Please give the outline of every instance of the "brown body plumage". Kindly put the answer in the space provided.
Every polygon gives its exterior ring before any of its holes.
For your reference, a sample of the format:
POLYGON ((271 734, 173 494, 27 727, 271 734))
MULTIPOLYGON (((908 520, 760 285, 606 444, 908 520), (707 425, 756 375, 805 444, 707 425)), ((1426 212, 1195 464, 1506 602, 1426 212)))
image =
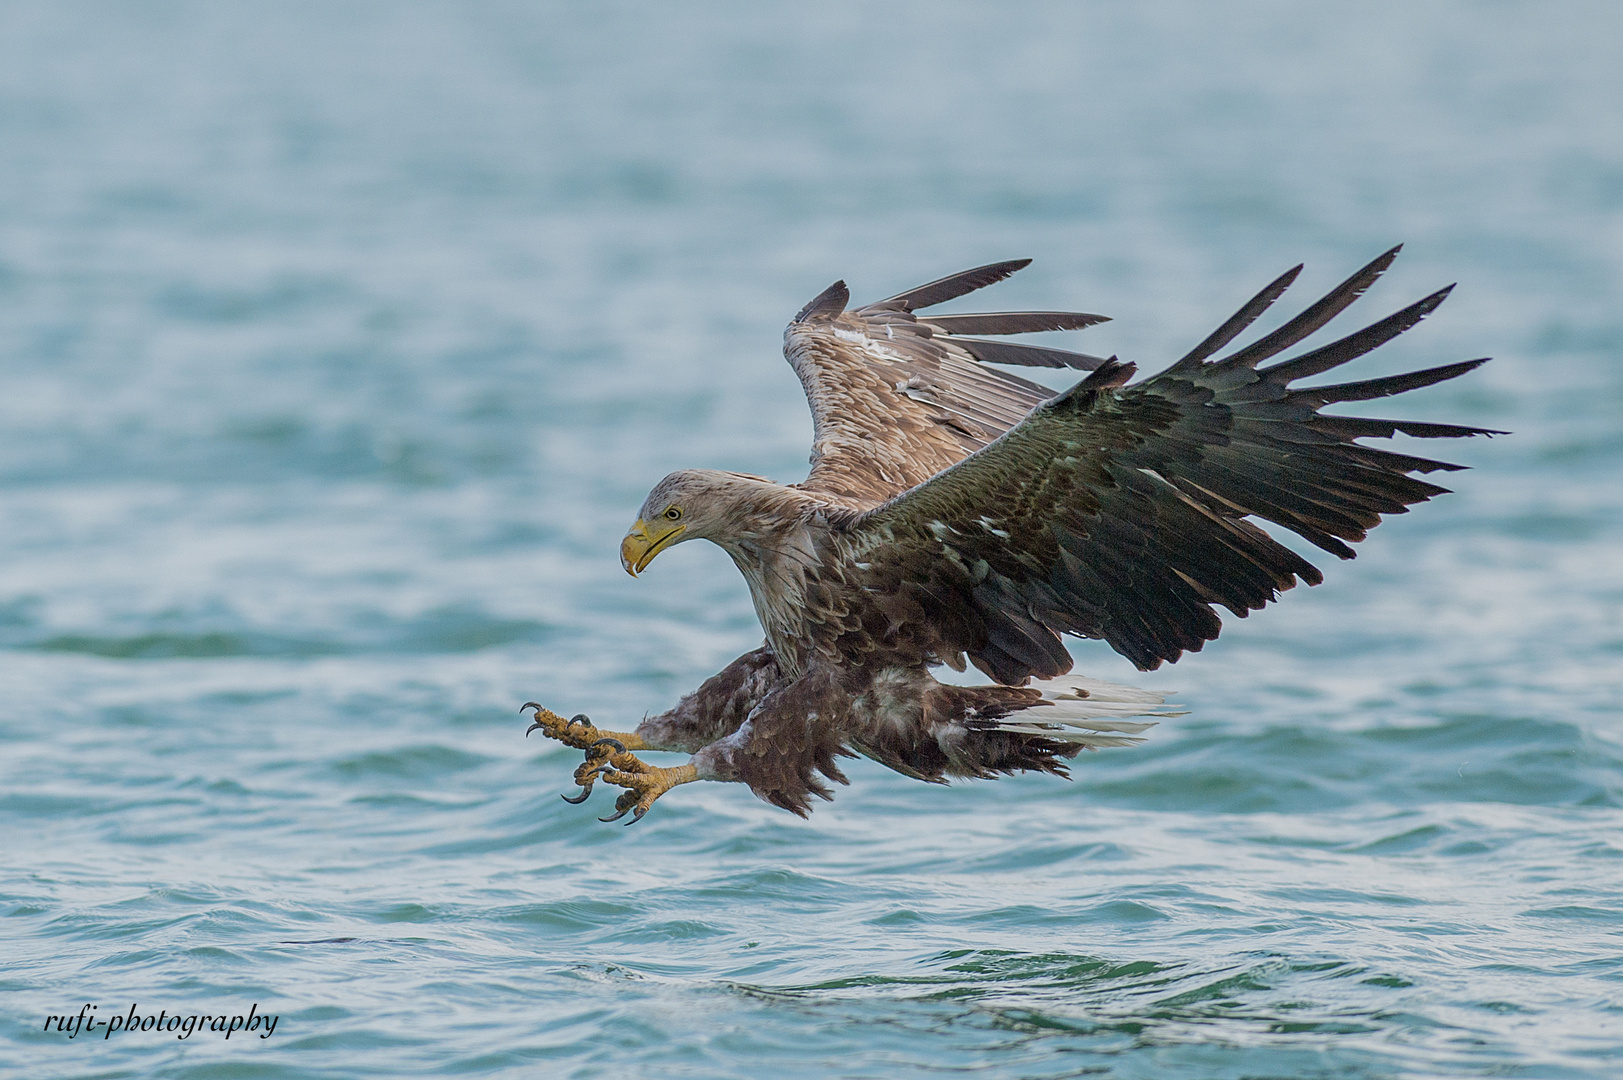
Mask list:
POLYGON ((804 815, 811 795, 830 797, 820 777, 844 783, 835 758, 857 752, 925 781, 1033 770, 1059 772, 1080 749, 1133 743, 1162 699, 1144 692, 1072 678, 1062 634, 1103 639, 1142 668, 1153 668, 1218 636, 1217 605, 1243 617, 1301 580, 1318 584, 1320 572, 1247 519, 1266 519, 1343 558, 1379 519, 1446 490, 1409 475, 1458 466, 1358 445, 1359 436, 1453 437, 1489 433, 1479 428, 1321 415, 1322 405, 1387 396, 1461 375, 1481 360, 1366 381, 1303 389, 1290 384, 1358 357, 1418 322, 1448 295, 1445 289, 1362 331, 1270 367, 1258 365, 1304 339, 1362 294, 1396 256, 1393 248, 1280 329, 1220 359, 1211 361, 1287 288, 1300 266, 1275 281, 1185 357, 1159 374, 1130 385, 1135 366, 1086 355, 960 336, 1081 328, 1102 317, 1055 311, 924 317, 913 312, 996 282, 1026 262, 981 267, 849 312, 843 282, 806 305, 785 333, 785 353, 807 392, 816 426, 809 478, 783 486, 745 473, 674 472, 652 490, 621 550, 631 574, 674 543, 707 538, 727 551, 747 580, 767 641, 631 735, 606 737, 578 775, 588 787, 596 774, 631 788, 620 804, 641 814, 668 784, 691 778, 743 781, 766 800, 804 815), (1062 394, 985 365, 989 362, 1079 368, 1092 373, 1062 394), (650 782, 631 748, 692 752, 691 770, 650 782), (929 669, 970 663, 1000 684, 966 688, 937 683, 929 669))

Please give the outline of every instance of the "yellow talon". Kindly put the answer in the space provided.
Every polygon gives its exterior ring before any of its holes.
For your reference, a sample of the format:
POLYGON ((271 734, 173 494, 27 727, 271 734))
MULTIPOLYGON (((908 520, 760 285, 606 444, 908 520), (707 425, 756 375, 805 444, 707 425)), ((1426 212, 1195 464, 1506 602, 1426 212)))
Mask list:
MULTIPOLYGON (((588 797, 598 777, 626 786, 611 777, 680 772, 681 768, 693 769, 690 765, 676 769, 660 769, 646 765, 634 756, 630 751, 649 748, 641 737, 633 733, 606 731, 596 728, 584 714, 567 720, 534 702, 527 702, 520 711, 534 709, 534 720, 525 734, 541 729, 544 735, 586 752, 585 760, 575 770, 574 781, 581 790, 577 796, 560 796, 567 802, 578 804, 588 797)), ((638 806, 634 819, 639 821, 657 796, 683 780, 673 780, 641 802, 639 794, 629 791, 622 795, 616 806, 618 812, 607 820, 615 820, 633 807, 638 806)))
POLYGON ((629 789, 616 800, 615 814, 599 820, 615 821, 629 811, 633 811, 633 819, 628 825, 640 821, 659 797, 677 785, 698 779, 696 767, 691 763, 671 768, 662 768, 647 765, 629 753, 611 755, 612 769, 601 774, 606 782, 629 789))
POLYGON ((597 742, 604 739, 614 739, 626 750, 648 749, 642 738, 634 733, 624 733, 597 729, 583 713, 567 720, 534 702, 527 702, 520 712, 531 709, 535 711, 534 721, 526 731, 526 735, 538 729, 548 736, 575 748, 590 751, 597 742))

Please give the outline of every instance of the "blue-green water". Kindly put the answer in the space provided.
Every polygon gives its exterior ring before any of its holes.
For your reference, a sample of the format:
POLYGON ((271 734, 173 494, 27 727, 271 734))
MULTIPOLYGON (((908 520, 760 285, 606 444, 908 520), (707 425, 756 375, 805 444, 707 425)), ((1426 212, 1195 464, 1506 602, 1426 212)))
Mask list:
POLYGON ((220 4, 14 2, 0 11, 0 1073, 22 1077, 1458 1077, 1606 1078, 1623 1062, 1623 10, 1611 3, 854 5, 220 4), (660 708, 760 639, 743 583, 720 552, 684 546, 634 582, 617 566, 616 542, 652 481, 681 465, 803 476, 810 421, 778 345, 785 319, 837 276, 869 299, 975 263, 1030 255, 1037 264, 990 294, 1000 308, 1076 307, 1116 317, 1075 342, 1153 367, 1182 353, 1274 274, 1305 258, 1304 300, 1399 239, 1410 246, 1362 308, 1371 319, 1454 279, 1462 285, 1437 316, 1360 366, 1364 376, 1493 354, 1483 371, 1404 401, 1398 414, 1513 429, 1513 437, 1441 448, 1476 469, 1449 478, 1458 493, 1383 525, 1361 555, 1173 668, 1142 676, 1096 642, 1075 645, 1081 672, 1175 691, 1192 714, 1161 725, 1144 748, 1088 756, 1072 784, 1039 777, 936 789, 859 762, 835 802, 804 823, 723 784, 678 788, 635 830, 597 823, 610 800, 564 805, 577 753, 521 736, 527 698, 618 728, 660 708), (81 1007, 279 1015, 272 1038, 42 1033, 44 1018, 81 1007))

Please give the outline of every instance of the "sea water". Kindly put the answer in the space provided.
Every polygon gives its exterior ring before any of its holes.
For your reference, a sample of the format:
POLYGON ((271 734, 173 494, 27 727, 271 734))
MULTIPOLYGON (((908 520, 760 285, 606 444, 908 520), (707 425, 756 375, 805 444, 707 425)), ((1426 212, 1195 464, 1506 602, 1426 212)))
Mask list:
POLYGON ((16 3, 0 12, 0 1072, 20 1077, 1614 1077, 1623 1067, 1623 17, 1614 3, 854 4, 16 3), (1350 379, 1493 355, 1471 376, 1361 412, 1509 429, 1511 437, 1400 446, 1473 466, 1442 479, 1457 492, 1383 524, 1348 564, 1317 552, 1327 583, 1295 590, 1174 667, 1142 674, 1098 642, 1075 642, 1078 672, 1166 691, 1189 710, 1135 749, 1085 755, 1074 774, 929 787, 859 760, 835 800, 803 822, 728 784, 686 785, 632 829, 598 823, 613 793, 563 804, 579 753, 524 733, 523 701, 627 729, 761 640, 743 582, 717 549, 685 545, 633 582, 617 566, 616 545, 649 486, 679 466, 803 478, 811 423, 778 346, 786 319, 837 277, 860 303, 981 262, 1031 256, 1033 268, 955 308, 1097 310, 1116 321, 1054 341, 1154 368, 1180 356, 1270 278, 1306 260, 1288 315, 1396 241, 1409 244, 1388 277, 1315 342, 1358 327, 1454 280, 1457 293, 1425 324, 1347 370, 1350 379), (132 1017, 277 1017, 275 1029, 109 1030, 132 1017))

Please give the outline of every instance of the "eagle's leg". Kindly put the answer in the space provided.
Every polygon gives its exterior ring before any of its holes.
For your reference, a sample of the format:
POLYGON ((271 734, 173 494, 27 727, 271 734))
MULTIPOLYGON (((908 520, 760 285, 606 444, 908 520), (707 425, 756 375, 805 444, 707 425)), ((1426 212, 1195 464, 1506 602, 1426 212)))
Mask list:
POLYGON ((574 781, 582 790, 575 796, 562 796, 567 802, 581 803, 589 796, 600 768, 610 761, 616 750, 631 761, 637 761, 628 751, 652 748, 638 734, 606 731, 596 728, 583 713, 567 721, 536 703, 528 701, 523 708, 535 710, 535 718, 526 735, 539 728, 547 736, 586 752, 585 760, 575 770, 574 781))
POLYGON ((770 648, 763 647, 738 658, 667 712, 643 720, 634 733, 599 730, 582 714, 567 721, 536 703, 528 702, 522 709, 535 711, 535 720, 525 734, 540 728, 545 735, 587 752, 585 759, 575 771, 575 781, 582 789, 576 797, 564 796, 567 802, 583 802, 600 776, 629 790, 620 797, 615 818, 637 807, 638 820, 659 796, 673 785, 695 778, 692 764, 671 769, 654 768, 636 758, 630 751, 647 750, 691 753, 737 731, 760 700, 785 682, 770 648))
POLYGON ((607 766, 600 767, 602 778, 607 782, 627 789, 617 798, 614 814, 599 820, 610 822, 617 820, 628 812, 633 812, 633 819, 627 825, 640 821, 659 797, 677 785, 699 779, 697 768, 692 762, 669 769, 647 765, 628 752, 611 752, 607 766))
POLYGON ((576 748, 592 752, 594 745, 605 738, 617 740, 625 750, 652 749, 639 734, 607 731, 595 727, 587 716, 580 714, 567 720, 534 702, 527 702, 520 711, 535 710, 534 721, 526 731, 526 735, 538 729, 548 736, 576 748))

